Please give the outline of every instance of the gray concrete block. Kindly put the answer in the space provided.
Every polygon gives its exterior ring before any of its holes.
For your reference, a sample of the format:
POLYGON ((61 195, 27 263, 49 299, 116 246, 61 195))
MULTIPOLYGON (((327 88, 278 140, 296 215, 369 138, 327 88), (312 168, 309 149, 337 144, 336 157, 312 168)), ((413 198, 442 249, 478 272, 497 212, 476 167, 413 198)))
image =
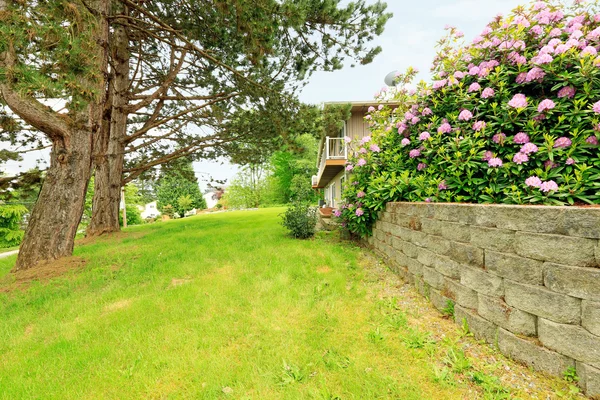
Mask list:
POLYGON ((447 239, 455 242, 459 242, 468 243, 471 238, 469 225, 450 222, 446 222, 440 221, 440 235, 447 239))
POLYGON ((567 294, 574 297, 592 300, 600 301, 600 268, 587 268, 570 266, 551 263, 545 263, 543 267, 544 271, 544 285, 554 291, 567 294))
POLYGON ((454 303, 455 302, 451 299, 445 296, 439 291, 433 288, 430 288, 430 300, 431 302, 438 311, 443 312, 443 310, 447 307, 448 303, 449 302, 450 302, 454 303))
POLYGON ((535 285, 543 285, 543 274, 542 261, 525 258, 513 254, 497 252, 490 250, 485 250, 485 266, 487 270, 499 276, 515 281, 535 285))
POLYGON ((502 353, 517 361, 521 362, 533 368, 538 371, 542 371, 552 375, 562 377, 564 372, 570 367, 575 367, 575 361, 571 358, 540 346, 532 340, 520 338, 505 329, 500 328, 498 331, 498 347, 502 353))
POLYGON ((422 264, 416 260, 408 257, 406 257, 405 262, 409 272, 415 276, 416 277, 422 277, 423 275, 423 268, 424 268, 422 264))
POLYGON ((444 285, 444 276, 432 268, 423 266, 423 280, 432 287, 439 290, 443 289, 444 285))
POLYGON ((539 260, 578 266, 596 266, 597 264, 594 251, 598 240, 558 235, 546 234, 540 234, 525 232, 517 232, 515 245, 516 253, 521 256, 539 260))
POLYGON ((580 379, 579 384, 582 388, 585 394, 589 397, 593 399, 600 399, 600 369, 580 362, 577 362, 576 370, 577 374, 580 379))
POLYGON ((445 203, 435 204, 435 207, 433 217, 434 219, 442 221, 458 222, 458 213, 456 213, 456 204, 445 203))
POLYGON ((581 300, 570 296, 554 292, 544 287, 522 284, 508 280, 504 280, 505 299, 506 303, 513 307, 550 320, 561 323, 568 323, 579 324, 581 312, 581 300))
POLYGON ((500 297, 504 295, 504 288, 503 279, 482 269, 464 266, 461 271, 461 276, 460 283, 464 286, 476 291, 476 292, 491 296, 500 297))
POLYGON ((580 326, 563 324, 556 323, 543 318, 538 318, 538 336, 543 345, 562 354, 582 362, 596 367, 600 366, 600 337, 592 334, 580 326))
POLYGON ((596 208, 565 207, 564 212, 563 228, 569 236, 574 236, 600 239, 600 209, 596 208))
POLYGON ((448 257, 442 256, 437 256, 434 261, 433 266, 437 271, 446 276, 452 278, 456 279, 460 279, 461 273, 462 265, 448 257))
POLYGON ((564 222, 564 211, 566 207, 527 206, 495 205, 497 213, 496 227, 503 229, 539 233, 546 233, 565 234, 566 230, 563 228, 564 222))
POLYGON ((446 278, 444 284, 445 292, 458 304, 466 308, 473 309, 478 309, 478 297, 477 292, 465 286, 461 285, 459 281, 452 279, 446 278))
POLYGON ((441 235, 441 228, 442 224, 443 223, 438 220, 434 219, 429 219, 425 218, 421 220, 421 231, 428 234, 433 235, 437 235, 437 236, 441 235))
POLYGON ((505 329, 516 334, 528 336, 536 336, 536 316, 517 309, 508 305, 500 298, 478 294, 478 314, 484 318, 505 329))
POLYGON ((425 248, 418 249, 417 260, 420 262, 424 265, 432 268, 435 263, 436 257, 437 259, 438 255, 429 250, 425 248))
POLYGON ((428 235, 420 231, 412 230, 409 229, 408 232, 407 236, 408 236, 410 242, 420 247, 427 247, 428 241, 428 235))
POLYGON ((383 221, 392 223, 392 213, 390 212, 384 211, 379 214, 378 220, 379 220, 383 221))
POLYGON ((449 255, 451 250, 451 241, 448 240, 439 236, 431 235, 427 235, 427 243, 426 247, 430 250, 437 254, 442 256, 449 255))
POLYGON ((415 275, 415 284, 414 284, 417 290, 421 295, 425 297, 429 297, 430 293, 430 286, 424 281, 422 277, 416 277, 415 275))
POLYGON ((469 329, 474 335, 476 338, 484 340, 489 343, 494 344, 496 343, 497 330, 498 330, 497 326, 478 315, 473 311, 466 309, 459 305, 455 305, 455 320, 457 324, 462 325, 463 319, 467 322, 469 329))
POLYGON ((409 227, 409 222, 410 218, 408 215, 399 213, 394 213, 391 218, 391 223, 400 227, 407 228, 409 227))
POLYGON ((499 211, 501 211, 501 208, 490 205, 484 205, 486 206, 475 207, 472 211, 474 219, 473 225, 488 227, 496 227, 499 220, 503 216, 499 215, 499 211))
POLYGON ((595 335, 600 336, 600 302, 596 302, 585 300, 582 303, 582 319, 581 324, 584 328, 590 332, 595 335))
POLYGON ((484 255, 483 250, 477 247, 467 244, 452 242, 451 247, 450 253, 450 257, 457 262, 469 265, 480 267, 484 267, 484 255))
POLYGON ((380 225, 381 227, 380 229, 385 233, 390 233, 392 229, 393 225, 388 222, 383 221, 382 220, 380 225))
POLYGON ((409 242, 403 241, 402 247, 402 251, 408 256, 412 258, 416 258, 418 256, 418 252, 421 248, 409 242))
POLYGON ((515 236, 515 231, 494 228, 475 226, 470 226, 469 230, 470 232, 470 243, 478 247, 485 249, 503 252, 514 252, 515 236))
POLYGON ((402 227, 398 225, 391 223, 390 224, 390 230, 389 234, 395 237, 401 237, 401 231, 402 227))

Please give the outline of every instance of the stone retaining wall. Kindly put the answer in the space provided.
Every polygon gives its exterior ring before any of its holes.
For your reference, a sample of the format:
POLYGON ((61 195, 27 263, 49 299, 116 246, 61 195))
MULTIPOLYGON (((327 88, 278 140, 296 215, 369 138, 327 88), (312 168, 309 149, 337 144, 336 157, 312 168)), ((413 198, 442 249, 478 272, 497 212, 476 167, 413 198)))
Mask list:
POLYGON ((396 272, 410 282, 440 310, 447 306, 449 300, 455 303, 455 320, 460 324, 464 319, 475 336, 497 346, 503 353, 536 369, 560 376, 570 367, 575 367, 583 390, 590 396, 600 396, 600 208, 416 203, 389 203, 375 226, 373 235, 369 240, 370 245, 386 258, 396 272))

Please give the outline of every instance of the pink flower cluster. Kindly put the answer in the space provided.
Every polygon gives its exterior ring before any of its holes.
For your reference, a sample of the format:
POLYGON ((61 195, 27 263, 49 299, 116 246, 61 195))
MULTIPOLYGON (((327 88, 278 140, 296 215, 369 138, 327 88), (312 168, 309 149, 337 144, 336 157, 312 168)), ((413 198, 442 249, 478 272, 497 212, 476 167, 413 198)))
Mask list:
POLYGON ((425 131, 419 135, 419 140, 422 141, 429 140, 431 137, 430 133, 425 131))
POLYGON ((461 111, 458 117, 458 119, 462 121, 466 121, 470 120, 473 116, 473 114, 468 110, 465 109, 461 111))
POLYGON ((565 97, 569 98, 573 98, 575 94, 576 91, 575 88, 574 88, 570 86, 566 86, 559 90, 558 95, 557 93, 558 98, 565 98, 565 97))
POLYGON ((502 160, 499 158, 495 157, 488 159, 488 165, 491 167, 501 167, 503 164, 502 160))
POLYGON ((544 99, 538 106, 537 112, 541 113, 551 109, 555 108, 555 104, 552 100, 548 99, 544 99))
POLYGON ((545 193, 553 191, 557 191, 559 188, 556 182, 552 180, 547 181, 543 182, 539 177, 535 176, 531 176, 525 180, 525 184, 529 187, 534 187, 545 193))
POLYGON ((506 135, 504 133, 500 132, 500 133, 494 135, 492 138, 493 141, 498 144, 503 144, 506 139, 506 135))
POLYGON ((480 131, 486 127, 486 125, 485 121, 476 121, 473 125, 473 130, 478 131, 480 131))
POLYGON ((516 134, 513 139, 513 142, 517 144, 524 144, 530 142, 529 137, 526 133, 522 132, 520 132, 516 134))
POLYGON ((527 107, 528 104, 525 95, 521 94, 516 94, 508 103, 509 106, 515 108, 523 108, 527 107))
POLYGON ((554 148, 565 148, 571 146, 572 142, 569 138, 565 137, 559 137, 554 143, 554 148))
POLYGON ((452 131, 452 127, 451 126, 448 122, 443 122, 438 129, 438 133, 449 133, 452 131))
POLYGON ((495 92, 494 89, 487 87, 482 91, 481 96, 484 99, 490 98, 494 96, 495 92))

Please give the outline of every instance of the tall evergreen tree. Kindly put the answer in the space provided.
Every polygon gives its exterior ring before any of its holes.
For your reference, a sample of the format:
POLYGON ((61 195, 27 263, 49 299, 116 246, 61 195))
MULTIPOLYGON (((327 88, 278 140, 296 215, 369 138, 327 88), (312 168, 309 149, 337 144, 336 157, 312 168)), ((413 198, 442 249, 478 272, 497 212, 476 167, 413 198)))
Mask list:
MULTIPOLYGON (((76 230, 82 215, 86 190, 92 166, 93 139, 100 133, 108 63, 107 47, 109 30, 106 17, 109 13, 109 0, 67 1, 32 1, 0 0, 0 97, 3 105, 28 125, 36 129, 52 146, 49 167, 37 202, 32 212, 15 268, 17 270, 33 267, 41 261, 58 258, 72 253, 76 230), (55 111, 40 102, 40 98, 67 98, 63 113, 55 111)), ((3 119, 12 119, 5 111, 3 119)))
POLYGON ((163 165, 158 183, 156 188, 156 192, 158 201, 158 206, 161 210, 166 206, 170 206, 180 217, 184 216, 185 212, 191 209, 202 209, 206 208, 206 203, 200 191, 197 179, 194 172, 191 159, 183 157, 163 165), (190 201, 185 205, 181 198, 186 198, 190 201))
POLYGON ((114 32, 111 49, 114 70, 109 98, 113 103, 105 123, 110 126, 97 149, 94 211, 88 235, 96 235, 119 229, 117 221, 120 185, 128 182, 154 167, 179 157, 215 158, 243 148, 230 145, 248 143, 263 144, 274 137, 286 133, 277 122, 291 112, 296 103, 289 100, 305 78, 316 69, 332 70, 341 68, 344 58, 352 58, 362 63, 369 63, 381 49, 366 46, 381 31, 390 15, 385 13, 386 4, 379 2, 369 6, 362 0, 341 7, 338 0, 261 0, 251 3, 239 0, 221 0, 209 7, 201 0, 175 0, 145 3, 123 0, 113 19, 114 32), (244 130, 232 129, 232 123, 249 109, 254 109, 256 115, 270 115, 271 127, 251 136, 244 130))

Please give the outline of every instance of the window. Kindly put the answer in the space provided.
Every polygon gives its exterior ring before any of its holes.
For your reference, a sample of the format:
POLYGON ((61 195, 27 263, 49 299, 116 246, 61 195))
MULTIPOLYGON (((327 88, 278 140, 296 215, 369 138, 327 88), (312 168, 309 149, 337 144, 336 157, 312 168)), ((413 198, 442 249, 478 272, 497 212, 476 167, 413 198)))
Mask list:
POLYGON ((336 189, 336 187, 335 180, 330 187, 331 189, 330 193, 331 195, 330 199, 331 199, 330 205, 331 207, 335 207, 336 189))

